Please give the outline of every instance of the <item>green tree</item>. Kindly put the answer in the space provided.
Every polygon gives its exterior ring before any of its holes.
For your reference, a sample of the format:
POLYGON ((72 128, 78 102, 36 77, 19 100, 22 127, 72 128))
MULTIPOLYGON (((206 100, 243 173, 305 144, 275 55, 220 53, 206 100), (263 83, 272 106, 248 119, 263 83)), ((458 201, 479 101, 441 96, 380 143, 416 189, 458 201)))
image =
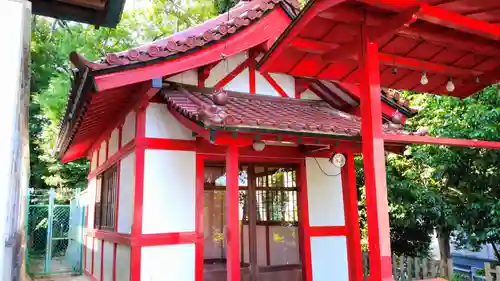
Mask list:
POLYGON ((37 16, 33 17, 32 32, 31 55, 32 60, 31 69, 30 117, 30 140, 31 170, 30 187, 37 189, 47 189, 53 187, 62 190, 86 187, 88 165, 87 160, 83 159, 66 164, 62 164, 56 156, 54 150, 61 119, 64 113, 70 87, 72 76, 71 66, 68 58, 71 51, 76 51, 91 60, 98 60, 107 53, 121 51, 166 36, 204 21, 215 15, 215 9, 211 1, 207 0, 197 1, 184 6, 182 1, 174 0, 156 0, 150 8, 129 11, 125 12, 119 25, 114 29, 103 28, 97 29, 88 25, 50 19, 37 16))
MULTIPOLYGON (((478 247, 483 244, 489 243, 493 245, 499 243, 500 234, 498 214, 500 214, 499 193, 500 178, 499 167, 500 152, 496 150, 430 145, 411 145, 405 152, 405 157, 399 160, 408 165, 406 175, 413 174, 410 178, 414 187, 422 191, 421 195, 431 199, 427 204, 422 206, 432 211, 428 214, 437 231, 440 244, 441 256, 450 257, 450 236, 457 233, 456 240, 458 246, 469 247, 478 247)), ((419 114, 408 122, 409 128, 414 129, 422 127, 428 127, 430 135, 442 137, 498 141, 500 137, 500 99, 497 86, 492 86, 471 97, 463 100, 451 97, 428 95, 412 95, 412 103, 421 107, 419 114)))

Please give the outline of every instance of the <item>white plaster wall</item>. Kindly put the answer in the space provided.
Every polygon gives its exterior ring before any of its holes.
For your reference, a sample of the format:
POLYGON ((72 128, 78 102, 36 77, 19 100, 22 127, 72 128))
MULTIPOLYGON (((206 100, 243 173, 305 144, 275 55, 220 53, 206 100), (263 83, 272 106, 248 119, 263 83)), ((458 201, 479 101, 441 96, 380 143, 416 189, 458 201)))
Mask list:
POLYGON ((197 69, 192 69, 194 70, 189 70, 173 76, 165 80, 169 81, 183 84, 192 85, 198 85, 198 73, 197 69))
POLYGON ((134 186, 135 188, 135 154, 136 153, 132 152, 122 159, 120 163, 119 180, 120 184, 119 189, 119 198, 117 230, 120 233, 126 233, 130 234, 133 220, 134 186))
POLYGON ((347 253, 346 238, 343 236, 336 236, 334 237, 311 237, 311 249, 312 271, 313 281, 331 281, 333 277, 335 281, 349 281, 348 272, 348 264, 347 253))
POLYGON ((249 70, 250 69, 246 68, 244 70, 235 77, 227 84, 223 87, 225 89, 231 91, 239 92, 244 93, 249 93, 250 90, 249 85, 249 70))
POLYGON ((96 279, 102 281, 100 280, 101 268, 101 255, 102 247, 101 242, 103 240, 95 239, 94 240, 94 271, 93 275, 96 279))
POLYGON ((92 258, 92 254, 93 238, 91 237, 87 237, 86 240, 85 251, 86 249, 86 265, 85 269, 89 272, 91 271, 92 258))
POLYGON ((145 155, 143 218, 143 234, 178 232, 188 232, 195 231, 195 152, 181 151, 153 150, 146 149, 145 155))
POLYGON ((343 200, 342 191, 342 184, 341 180, 340 169, 331 164, 327 158, 306 158, 307 189, 308 193, 307 195, 309 204, 309 216, 310 226, 341 226, 345 225, 343 200))
POLYGON ((113 267, 113 244, 105 241, 104 243, 103 254, 103 269, 102 267, 103 273, 103 280, 101 281, 112 281, 113 267))
MULTIPOLYGON (((206 87, 213 87, 221 80, 234 70, 234 69, 248 58, 247 52, 243 52, 230 57, 225 60, 217 64, 211 71, 208 77, 205 82, 206 87)), ((248 80, 248 71, 246 76, 248 80)))
POLYGON ((146 114, 146 137, 153 138, 177 139, 184 140, 193 140, 192 132, 177 121, 168 110, 165 104, 156 103, 152 103, 147 107, 146 114))
POLYGON ((191 281, 195 281, 195 244, 180 244, 178 245, 155 246, 147 247, 142 247, 141 252, 141 281, 160 280, 191 281))
POLYGON ((300 94, 300 99, 309 100, 321 100, 321 98, 315 94, 315 93, 308 89, 307 89, 300 94))
POLYGON ((88 210, 87 227, 89 229, 93 229, 94 227, 94 223, 95 211, 94 204, 96 188, 96 179, 95 177, 89 181, 87 191, 88 196, 89 200, 88 210))
POLYGON ((130 259, 130 247, 121 245, 117 245, 116 258, 116 280, 119 281, 129 281, 130 279, 130 269, 131 271, 130 264, 131 260, 130 259))
MULTIPOLYGON (((295 81, 293 76, 282 74, 268 73, 276 82, 286 93, 290 97, 295 97, 295 81)), ((260 73, 259 71, 256 71, 256 93, 259 94, 274 96, 281 96, 271 85, 260 73)))
POLYGON ((121 145, 123 146, 127 144, 127 143, 135 138, 136 124, 136 115, 135 111, 131 111, 126 117, 123 125, 122 132, 122 141, 121 145))
POLYGON ((118 146, 119 136, 119 129, 117 128, 113 130, 110 137, 108 145, 108 157, 110 157, 115 154, 118 150, 119 144, 118 146))
POLYGON ((103 164, 106 160, 106 153, 107 148, 106 141, 102 141, 99 150, 99 157, 98 164, 99 166, 103 164))
POLYGON ((295 96, 295 78, 292 76, 283 74, 273 73, 268 73, 287 94, 290 98, 295 96))
POLYGON ((97 151, 94 151, 92 154, 91 164, 90 171, 94 171, 96 169, 97 165, 97 160, 98 162, 97 155, 97 151))
POLYGON ((256 85, 255 89, 257 94, 267 95, 272 96, 280 96, 277 92, 265 78, 257 71, 255 71, 255 81, 256 85))

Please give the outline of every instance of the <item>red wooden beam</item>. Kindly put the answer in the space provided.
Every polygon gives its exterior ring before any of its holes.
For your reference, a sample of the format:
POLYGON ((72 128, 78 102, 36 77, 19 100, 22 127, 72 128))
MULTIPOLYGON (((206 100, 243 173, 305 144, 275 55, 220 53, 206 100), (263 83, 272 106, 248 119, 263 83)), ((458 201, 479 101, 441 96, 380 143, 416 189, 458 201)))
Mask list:
POLYGON ((482 74, 481 72, 476 71, 469 69, 464 69, 432 62, 400 56, 389 54, 379 53, 379 60, 382 64, 390 66, 395 66, 400 68, 404 68, 413 70, 424 71, 431 73, 436 73, 444 75, 451 77, 463 77, 471 79, 482 74))
POLYGON ((226 256, 227 260, 226 264, 227 272, 227 281, 240 281, 240 246, 239 223, 239 158, 238 147, 233 145, 227 146, 226 159, 226 193, 225 197, 226 201, 226 256))
POLYGON ((261 76, 265 78, 268 82, 276 91, 281 97, 288 97, 287 93, 283 90, 279 84, 266 72, 260 72, 261 76))
POLYGON ((299 232, 299 246, 301 258, 303 265, 302 280, 307 281, 313 281, 312 266, 311 239, 309 235, 310 231, 309 214, 309 207, 308 196, 307 189, 308 191, 307 180, 307 172, 305 160, 304 158, 300 163, 297 177, 300 183, 298 193, 298 198, 299 232))
POLYGON ((471 147, 483 148, 496 149, 500 149, 500 142, 476 140, 457 139, 451 138, 443 138, 427 136, 404 135, 400 135, 384 134, 383 138, 385 142, 393 144, 425 144, 446 145, 450 146, 471 147))
POLYGON ((133 84, 151 79, 155 77, 160 77, 175 73, 179 73, 191 69, 195 69, 201 66, 219 61, 221 52, 230 57, 231 56, 245 51, 250 47, 259 45, 271 39, 277 38, 284 31, 279 26, 288 26, 290 19, 282 9, 275 9, 269 14, 252 24, 252 26, 243 29, 229 39, 217 41, 209 47, 203 48, 198 51, 180 56, 176 58, 166 61, 113 73, 99 75, 94 77, 96 91, 103 91, 107 89, 116 88, 127 85, 133 84))
POLYGON ((148 105, 150 100, 161 90, 162 86, 162 79, 161 77, 159 78, 155 78, 151 80, 150 84, 146 83, 145 84, 146 88, 142 90, 140 90, 140 94, 141 96, 136 107, 137 108, 145 109, 148 105))
MULTIPOLYGON (((368 37, 372 40, 377 40, 380 38, 397 33, 401 29, 408 27, 417 20, 416 14, 417 10, 412 8, 402 13, 392 17, 384 22, 381 26, 369 28, 371 29, 368 32, 368 37)), ((330 51, 322 56, 322 59, 329 62, 333 62, 342 59, 347 58, 353 55, 357 52, 359 44, 359 37, 356 37, 352 43, 346 44, 336 49, 330 51)))
MULTIPOLYGON (((343 83, 339 83, 340 86, 348 91, 357 98, 358 101, 361 100, 361 95, 360 91, 359 86, 351 84, 343 83)), ((384 102, 381 101, 381 107, 382 113, 386 118, 391 119, 394 113, 398 111, 389 105, 384 102)), ((406 120, 406 118, 403 114, 402 119, 402 124, 404 124, 406 120)))
MULTIPOLYGON (((379 53, 379 59, 382 64, 391 66, 395 66, 399 68, 403 68, 421 71, 425 71, 431 73, 437 73, 457 77, 463 77, 472 78, 481 75, 481 72, 468 69, 465 69, 427 61, 423 60, 394 55, 386 53, 379 53)), ((297 38, 292 41, 291 46, 305 52, 314 53, 323 53, 335 48, 338 46, 337 44, 301 38, 297 38)), ((358 57, 354 55, 354 59, 358 59, 358 57)))
POLYGON ((204 214, 204 191, 205 176, 204 169, 204 162, 205 158, 204 155, 196 154, 196 177, 195 216, 196 220, 195 227, 197 238, 195 246, 195 281, 204 281, 204 214))
POLYGON ((392 268, 390 242, 389 215, 387 192, 384 147, 384 141, 382 137, 382 124, 380 76, 378 52, 378 43, 370 37, 366 26, 362 26, 361 31, 361 48, 360 52, 361 80, 360 86, 361 90, 362 147, 366 192, 366 203, 368 226, 370 277, 372 281, 392 280, 392 268))
POLYGON ((412 7, 416 7, 420 6, 420 10, 418 14, 418 18, 432 23, 448 27, 449 28, 495 40, 500 40, 500 30, 497 25, 493 24, 466 16, 441 8, 429 5, 418 0, 407 0, 403 1, 399 0, 359 0, 371 5, 388 9, 394 11, 400 11, 412 7))
POLYGON ((481 90, 487 86, 491 84, 495 84, 500 82, 500 67, 497 68, 482 75, 477 77, 479 83, 472 81, 466 85, 459 87, 452 95, 459 97, 464 98, 473 94, 481 90))
POLYGON ((309 237, 328 236, 346 236, 348 232, 345 226, 316 226, 314 227, 310 227, 308 231, 309 231, 308 235, 309 237))
POLYGON ((306 52, 314 54, 323 54, 326 52, 339 48, 340 45, 339 45, 335 43, 320 41, 298 37, 290 41, 289 48, 293 48, 297 50, 306 52))
POLYGON ((492 41, 484 38, 477 38, 472 41, 468 35, 459 33, 459 32, 450 30, 449 32, 437 32, 432 26, 420 25, 413 25, 411 28, 399 30, 398 35, 399 35, 419 41, 422 40, 428 41, 446 48, 454 49, 469 52, 473 52, 482 55, 500 57, 500 46, 492 44, 492 41))
POLYGON ((270 52, 266 54, 273 54, 264 56, 258 65, 258 69, 262 72, 267 72, 279 56, 281 54, 284 52, 292 40, 293 39, 298 36, 307 25, 310 22, 315 19, 318 14, 338 4, 347 1, 345 0, 329 0, 327 1, 311 1, 309 5, 314 4, 313 6, 308 9, 306 13, 301 14, 300 20, 296 20, 289 24, 287 28, 284 33, 288 35, 282 39, 277 41, 279 43, 273 45, 270 52))
MULTIPOLYGON (((488 39, 479 38, 472 40, 466 35, 462 34, 458 31, 442 32, 441 29, 438 33, 432 26, 423 24, 417 26, 413 25, 409 28, 399 30, 398 34, 419 41, 423 39, 442 46, 448 48, 450 47, 454 49, 477 53, 483 55, 495 56, 496 57, 500 56, 500 48, 494 45, 492 41, 488 39)), ((379 26, 386 20, 387 16, 385 13, 376 12, 372 11, 368 12, 349 6, 340 6, 320 14, 319 17, 344 22, 349 24, 366 22, 370 26, 379 26)), ((404 5, 403 9, 407 9, 413 7, 404 5)), ((401 3, 405 4, 407 1, 399 1, 398 4, 401 3)))

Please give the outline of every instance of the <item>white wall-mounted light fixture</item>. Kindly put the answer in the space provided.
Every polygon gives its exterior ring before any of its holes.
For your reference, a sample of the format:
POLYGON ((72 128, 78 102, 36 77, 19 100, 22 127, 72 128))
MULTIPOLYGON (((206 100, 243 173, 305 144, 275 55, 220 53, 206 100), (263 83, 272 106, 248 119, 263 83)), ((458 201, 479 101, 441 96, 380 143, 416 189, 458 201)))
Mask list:
POLYGON ((337 153, 332 157, 331 162, 334 166, 338 168, 342 168, 345 164, 346 163, 346 159, 344 155, 339 153, 337 153))

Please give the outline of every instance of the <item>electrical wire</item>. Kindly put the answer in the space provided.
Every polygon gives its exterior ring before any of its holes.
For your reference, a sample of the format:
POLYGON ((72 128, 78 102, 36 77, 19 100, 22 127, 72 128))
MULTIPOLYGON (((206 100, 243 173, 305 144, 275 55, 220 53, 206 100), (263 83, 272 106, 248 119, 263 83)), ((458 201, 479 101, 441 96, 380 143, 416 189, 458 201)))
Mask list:
POLYGON ((337 176, 341 175, 341 172, 340 172, 336 174, 329 174, 324 171, 319 162, 317 159, 318 158, 313 157, 317 164, 320 169, 325 175, 330 177, 337 176))

